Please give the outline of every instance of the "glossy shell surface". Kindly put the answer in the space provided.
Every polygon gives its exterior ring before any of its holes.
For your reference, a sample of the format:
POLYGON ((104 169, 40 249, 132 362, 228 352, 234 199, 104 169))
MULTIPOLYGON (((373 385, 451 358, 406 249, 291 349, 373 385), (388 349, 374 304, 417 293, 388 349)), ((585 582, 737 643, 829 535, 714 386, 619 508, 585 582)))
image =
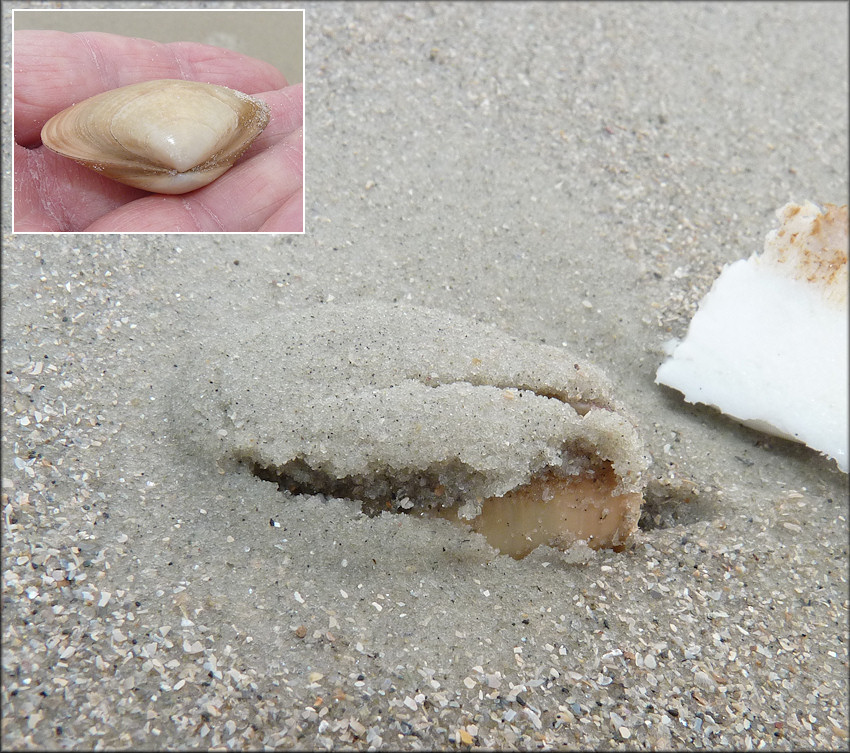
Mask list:
POLYGON ((50 149, 119 182, 149 191, 166 194, 182 194, 207 185, 229 169, 269 123, 268 107, 259 100, 226 87, 189 81, 167 79, 142 82, 102 93, 71 106, 51 118, 42 129, 42 142, 50 149))

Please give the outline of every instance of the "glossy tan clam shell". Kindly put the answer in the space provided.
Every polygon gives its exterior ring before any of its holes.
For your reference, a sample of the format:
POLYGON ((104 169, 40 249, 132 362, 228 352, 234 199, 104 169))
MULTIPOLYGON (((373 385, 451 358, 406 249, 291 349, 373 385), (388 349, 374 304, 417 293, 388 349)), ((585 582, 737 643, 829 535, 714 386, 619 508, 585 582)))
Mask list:
POLYGON ((42 141, 48 148, 119 182, 149 191, 166 194, 182 194, 207 185, 229 169, 266 126, 269 120, 268 108, 263 102, 226 87, 189 81, 165 79, 134 84, 102 93, 69 107, 48 120, 41 132, 42 141))

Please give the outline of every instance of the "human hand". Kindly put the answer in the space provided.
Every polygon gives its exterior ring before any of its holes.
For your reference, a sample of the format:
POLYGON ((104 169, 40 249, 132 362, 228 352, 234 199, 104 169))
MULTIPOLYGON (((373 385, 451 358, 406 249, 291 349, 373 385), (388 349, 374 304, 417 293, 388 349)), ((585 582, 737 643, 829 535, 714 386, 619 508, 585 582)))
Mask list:
POLYGON ((14 96, 15 232, 299 232, 303 230, 302 196, 303 192, 302 85, 288 86, 284 76, 268 63, 220 48, 194 43, 167 44, 109 34, 22 30, 15 33, 15 89, 14 96), (179 196, 154 194, 115 182, 42 146, 39 132, 46 121, 62 109, 96 94, 133 83, 160 78, 189 79, 226 86, 252 95, 268 104, 271 117, 267 127, 233 168, 207 186, 179 196))

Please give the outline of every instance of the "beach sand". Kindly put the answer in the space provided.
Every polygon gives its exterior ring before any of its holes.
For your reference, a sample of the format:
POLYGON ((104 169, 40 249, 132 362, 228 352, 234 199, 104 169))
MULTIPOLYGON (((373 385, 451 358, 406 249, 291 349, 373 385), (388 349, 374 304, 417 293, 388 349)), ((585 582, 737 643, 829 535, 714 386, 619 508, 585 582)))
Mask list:
MULTIPOLYGON (((848 478, 829 460, 801 445, 760 434, 653 383, 667 340, 685 335, 690 317, 724 265, 761 249, 777 208, 789 201, 848 202, 847 8, 846 4, 320 4, 306 6, 306 233, 302 236, 10 236, 4 212, 3 293, 3 748, 384 748, 388 749, 707 748, 836 749, 848 746, 848 478), (497 554, 482 538, 446 521, 399 514, 365 515, 358 501, 284 491, 182 434, 185 418, 210 406, 180 370, 181 356, 220 329, 225 352, 230 338, 275 342, 278 311, 360 303, 370 299, 467 317, 529 342, 566 349, 604 370, 652 454, 643 519, 625 552, 536 550, 523 560, 497 554)), ((340 353, 315 348, 316 384, 329 384, 340 353)))

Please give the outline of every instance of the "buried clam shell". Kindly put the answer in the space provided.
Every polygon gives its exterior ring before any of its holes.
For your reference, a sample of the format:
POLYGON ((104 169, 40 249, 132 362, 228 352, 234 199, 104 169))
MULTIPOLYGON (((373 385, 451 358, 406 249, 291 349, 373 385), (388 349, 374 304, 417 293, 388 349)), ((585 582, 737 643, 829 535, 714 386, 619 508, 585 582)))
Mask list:
POLYGON ((648 460, 636 426, 602 373, 562 349, 518 340, 486 325, 444 312, 368 300, 257 311, 252 307, 224 321, 203 315, 190 343, 175 354, 174 424, 182 445, 216 458, 227 468, 239 461, 262 480, 276 482, 282 490, 360 500, 363 512, 403 511, 413 516, 446 518, 481 534, 500 552, 520 559, 540 544, 569 549, 578 544, 621 549, 637 527, 648 460), (262 321, 262 327, 245 326, 251 315, 262 321))
POLYGON ((42 129, 42 142, 50 149, 119 182, 149 191, 166 194, 182 194, 207 185, 229 169, 269 123, 269 110, 263 102, 226 87, 183 80, 153 80, 108 91, 71 106, 51 118, 42 129))

